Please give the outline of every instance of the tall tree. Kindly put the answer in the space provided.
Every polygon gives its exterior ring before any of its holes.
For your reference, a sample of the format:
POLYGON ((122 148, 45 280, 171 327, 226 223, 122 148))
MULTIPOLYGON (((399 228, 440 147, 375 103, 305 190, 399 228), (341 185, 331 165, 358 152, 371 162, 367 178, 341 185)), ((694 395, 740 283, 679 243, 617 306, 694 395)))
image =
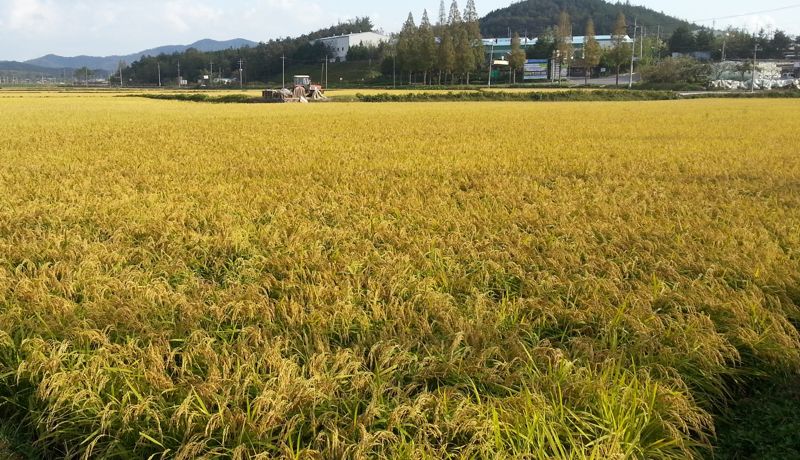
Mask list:
POLYGON ((569 68, 574 56, 574 51, 572 35, 572 26, 570 16, 565 9, 560 13, 557 31, 557 50, 561 64, 566 64, 567 68, 569 68))
POLYGON ((456 69, 459 74, 465 76, 467 85, 470 81, 470 73, 476 68, 475 58, 472 45, 465 28, 459 28, 456 52, 456 69))
POLYGON ((480 66, 484 61, 486 55, 482 40, 478 15, 474 0, 468 0, 464 13, 463 20, 466 28, 469 41, 473 51, 475 66, 480 66))
POLYGON ((446 9, 444 0, 440 0, 439 12, 438 17, 436 24, 434 28, 434 32, 435 36, 439 37, 441 43, 441 38, 447 25, 446 9))
POLYGON ((437 60, 439 71, 439 83, 441 86, 442 80, 442 74, 444 74, 446 82, 447 75, 451 74, 455 71, 456 53, 454 43, 451 31, 445 28, 440 39, 437 56, 437 60))
POLYGON ((714 32, 710 29, 706 28, 701 28, 697 33, 695 37, 695 42, 694 51, 706 51, 710 52, 714 49, 715 36, 714 32))
POLYGON ((428 79, 429 73, 435 65, 436 61, 436 44, 434 32, 428 16, 427 10, 424 10, 417 37, 419 47, 418 54, 419 70, 422 70, 424 74, 424 80, 427 85, 428 79))
POLYGON ((524 67, 526 59, 526 54, 521 45, 521 39, 518 33, 514 32, 511 43, 511 52, 509 62, 512 74, 512 82, 516 83, 517 72, 524 67))
POLYGON ((448 25, 453 26, 457 26, 462 23, 462 19, 457 0, 453 0, 451 4, 448 19, 448 25))
POLYGON ((418 68, 418 30, 414 21, 413 14, 409 13, 408 17, 401 30, 398 37, 397 48, 397 59, 401 69, 409 74, 409 84, 411 84, 413 79, 413 74, 418 68))
POLYGON ((770 47, 774 57, 778 59, 783 59, 792 46, 792 40, 783 30, 779 30, 774 33, 770 43, 770 47))
POLYGON ((595 35, 595 28, 593 19, 589 18, 586 25, 583 53, 583 57, 585 72, 586 83, 588 84, 588 81, 591 76, 592 71, 600 62, 602 55, 602 49, 595 35))
POLYGON ((670 52, 677 53, 688 53, 696 50, 696 42, 694 34, 690 31, 688 27, 682 26, 677 28, 668 41, 670 52))
POLYGON ((612 41, 613 45, 611 49, 606 53, 606 57, 610 65, 615 68, 616 80, 616 85, 619 86, 619 75, 621 66, 631 59, 632 47, 627 41, 627 22, 624 14, 621 11, 618 15, 612 34, 612 41))
POLYGON ((465 9, 463 19, 466 23, 477 22, 479 19, 477 11, 474 0, 468 0, 465 9))
POLYGON ((447 24, 447 20, 446 13, 445 4, 444 0, 440 0, 439 16, 438 17, 437 26, 442 27, 447 24))

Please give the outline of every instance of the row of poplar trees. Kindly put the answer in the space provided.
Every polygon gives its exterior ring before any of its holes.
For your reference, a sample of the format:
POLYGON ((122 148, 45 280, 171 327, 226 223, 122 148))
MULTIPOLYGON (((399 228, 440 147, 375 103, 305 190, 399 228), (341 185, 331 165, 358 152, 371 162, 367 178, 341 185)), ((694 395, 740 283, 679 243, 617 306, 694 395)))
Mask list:
MULTIPOLYGON (((566 11, 562 11, 559 18, 559 24, 553 29, 552 56, 560 65, 568 68, 576 64, 584 68, 587 82, 594 69, 603 61, 615 69, 618 86, 620 68, 631 60, 632 47, 627 41, 627 22, 625 16, 621 11, 618 15, 611 35, 612 39, 612 46, 604 50, 596 38, 596 34, 594 22, 591 17, 587 21, 585 28, 585 39, 583 47, 576 63, 576 55, 572 40, 572 22, 570 16, 566 11)), ((516 32, 512 38, 509 60, 512 73, 512 78, 516 78, 516 73, 523 68, 526 58, 526 53, 521 47, 521 38, 516 32)), ((538 39, 543 42, 543 36, 538 39)))
POLYGON ((437 80, 439 85, 446 84, 449 78, 452 85, 459 81, 469 84, 470 76, 485 63, 485 53, 481 37, 478 14, 473 0, 468 1, 462 16, 457 0, 453 0, 447 15, 444 0, 441 0, 438 20, 435 25, 431 23, 426 9, 423 13, 420 25, 416 25, 411 12, 397 38, 396 47, 396 65, 401 72, 408 75, 409 84, 420 81, 425 84, 432 84, 437 80))

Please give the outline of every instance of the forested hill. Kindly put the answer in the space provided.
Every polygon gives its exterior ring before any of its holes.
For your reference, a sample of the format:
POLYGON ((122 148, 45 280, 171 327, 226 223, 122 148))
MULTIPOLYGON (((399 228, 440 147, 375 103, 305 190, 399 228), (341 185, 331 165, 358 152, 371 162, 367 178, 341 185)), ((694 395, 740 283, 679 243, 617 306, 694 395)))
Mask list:
POLYGON ((610 3, 603 0, 525 0, 501 9, 493 11, 481 20, 481 30, 484 37, 507 37, 510 29, 512 33, 517 32, 521 35, 526 33, 532 37, 538 36, 548 28, 558 24, 559 15, 562 10, 566 10, 571 16, 574 35, 583 35, 586 22, 589 17, 593 18, 598 36, 610 34, 619 11, 623 12, 629 20, 629 29, 632 34, 634 18, 638 18, 639 22, 649 28, 648 33, 656 33, 657 26, 661 26, 662 36, 668 36, 678 27, 682 25, 689 26, 688 22, 645 7, 631 5, 630 3, 610 3))

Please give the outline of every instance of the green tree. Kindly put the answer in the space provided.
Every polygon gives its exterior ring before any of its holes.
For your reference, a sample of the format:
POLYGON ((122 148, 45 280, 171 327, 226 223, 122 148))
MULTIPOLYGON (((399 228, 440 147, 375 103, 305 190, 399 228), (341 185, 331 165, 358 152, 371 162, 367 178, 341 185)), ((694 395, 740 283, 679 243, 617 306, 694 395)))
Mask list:
POLYGON ((679 26, 668 40, 669 50, 673 53, 688 53, 696 50, 696 45, 697 45, 695 37, 687 26, 679 26))
POLYGON ((512 74, 512 82, 516 84, 516 76, 518 71, 524 67, 526 59, 526 54, 521 45, 521 39, 518 33, 514 32, 511 43, 511 52, 509 62, 512 74))
POLYGON ((773 58, 780 59, 784 58, 784 55, 791 49, 792 43, 792 39, 784 31, 778 30, 774 34, 770 42, 770 51, 772 52, 773 58))
POLYGON ((442 80, 442 74, 444 74, 446 83, 447 76, 453 73, 455 69, 456 53, 453 39, 451 31, 447 28, 445 28, 440 39, 440 43, 437 52, 437 62, 439 70, 439 83, 441 86, 442 80))
POLYGON ((84 84, 88 86, 88 82, 90 77, 94 76, 94 71, 85 66, 74 71, 74 75, 77 80, 83 80, 84 84))
POLYGON ((552 27, 545 29, 537 38, 535 45, 526 50, 527 57, 531 59, 548 59, 552 58, 555 48, 555 32, 552 27))
POLYGON ((668 58, 657 64, 642 69, 641 73, 643 81, 650 83, 675 83, 706 84, 711 74, 711 66, 690 57, 679 57, 677 58, 668 58))
POLYGON ((462 19, 457 0, 453 0, 451 4, 448 19, 448 25, 452 27, 454 26, 458 26, 462 23, 462 19))
POLYGON ((436 62, 437 54, 435 36, 428 15, 427 10, 424 10, 417 38, 417 42, 419 47, 418 54, 419 69, 424 72, 424 80, 427 85, 429 73, 434 67, 436 62))
POLYGON ((619 79, 620 69, 622 65, 630 61, 632 54, 632 46, 627 41, 627 23, 624 14, 619 12, 612 34, 612 47, 605 55, 606 60, 610 66, 615 68, 616 80, 616 85, 619 86, 619 79))
POLYGON ((715 35, 713 31, 707 28, 703 28, 699 30, 694 38, 694 47, 693 51, 712 51, 715 46, 715 35))
POLYGON ((441 38, 444 32, 445 28, 447 24, 447 20, 445 4, 444 0, 440 0, 439 13, 435 29, 435 34, 441 38))
POLYGON ((472 44, 468 36, 467 30, 461 26, 458 30, 458 37, 456 51, 456 70, 458 74, 465 77, 466 84, 469 84, 470 80, 470 74, 476 66, 472 44))
POLYGON ((468 0, 465 9, 463 18, 465 26, 467 30, 468 39, 470 40, 474 57, 475 66, 477 67, 484 63, 486 54, 484 49, 480 27, 480 19, 478 15, 474 0, 468 0))
POLYGON ((587 85, 593 69, 600 63, 602 56, 602 49, 595 36, 595 27, 592 18, 589 18, 586 25, 585 32, 585 38, 583 52, 583 62, 585 70, 586 80, 587 85))
POLYGON ((559 17, 559 23, 557 29, 556 40, 556 47, 561 65, 565 65, 569 68, 574 57, 574 51, 572 35, 572 28, 570 16, 565 10, 562 10, 559 17))
POLYGON ((666 45, 663 40, 660 39, 656 36, 647 36, 641 39, 643 52, 639 59, 640 66, 645 67, 657 64, 660 60, 660 57, 664 49, 666 49, 666 45))
POLYGON ((398 37, 397 48, 397 61, 401 70, 408 73, 408 81, 410 85, 413 80, 413 73, 419 68, 418 39, 418 30, 414 21, 413 14, 409 13, 408 17, 401 30, 398 37))
POLYGON ((747 59, 752 57, 753 52, 753 48, 756 42, 754 36, 750 33, 744 30, 732 28, 729 28, 723 38, 726 48, 726 57, 729 59, 747 59))

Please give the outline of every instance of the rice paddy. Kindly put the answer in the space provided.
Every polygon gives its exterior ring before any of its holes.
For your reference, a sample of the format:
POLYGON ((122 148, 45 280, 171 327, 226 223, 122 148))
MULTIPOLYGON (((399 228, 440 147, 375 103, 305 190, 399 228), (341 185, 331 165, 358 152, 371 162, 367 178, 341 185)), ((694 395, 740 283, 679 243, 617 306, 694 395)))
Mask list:
POLYGON ((31 454, 56 458, 385 458, 678 459, 706 456, 714 439, 714 415, 729 404, 734 390, 756 377, 796 374, 800 368, 800 157, 795 102, 788 100, 707 100, 622 103, 495 103, 259 105, 213 105, 114 97, 0 95, 0 417, 31 454))

